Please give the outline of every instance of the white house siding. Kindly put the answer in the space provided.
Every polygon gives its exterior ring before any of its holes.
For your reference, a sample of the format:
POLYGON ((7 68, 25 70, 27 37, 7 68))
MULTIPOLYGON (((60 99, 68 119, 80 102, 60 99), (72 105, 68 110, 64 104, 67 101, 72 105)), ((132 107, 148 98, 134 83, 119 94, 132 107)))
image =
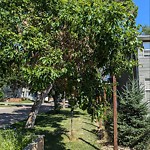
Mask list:
POLYGON ((149 103, 148 105, 150 109, 150 35, 144 35, 146 36, 142 35, 144 36, 140 36, 140 38, 143 42, 144 49, 143 50, 143 51, 138 50, 138 57, 139 65, 138 69, 139 75, 139 83, 144 86, 145 92, 145 96, 144 101, 149 103))

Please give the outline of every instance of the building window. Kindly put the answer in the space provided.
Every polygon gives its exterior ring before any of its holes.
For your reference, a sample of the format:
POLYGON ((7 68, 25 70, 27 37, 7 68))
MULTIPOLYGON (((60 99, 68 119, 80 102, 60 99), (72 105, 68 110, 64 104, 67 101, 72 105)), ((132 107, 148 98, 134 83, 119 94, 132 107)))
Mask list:
POLYGON ((146 91, 145 93, 146 103, 147 101, 149 108, 150 106, 150 91, 146 91))
POLYGON ((144 48, 143 52, 143 56, 150 56, 150 42, 143 42, 143 46, 144 48))
POLYGON ((145 81, 145 90, 150 90, 150 78, 146 78, 145 81))

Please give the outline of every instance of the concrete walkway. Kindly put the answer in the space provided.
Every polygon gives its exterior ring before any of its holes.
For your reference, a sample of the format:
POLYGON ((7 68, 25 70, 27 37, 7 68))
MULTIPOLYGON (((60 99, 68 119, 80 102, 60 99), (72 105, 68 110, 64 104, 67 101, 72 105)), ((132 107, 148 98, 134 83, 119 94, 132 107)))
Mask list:
MULTIPOLYGON (((28 105, 26 105, 7 107, 0 107, 0 128, 4 128, 12 124, 21 120, 27 119, 27 118, 32 106, 32 104, 28 105)), ((40 107, 39 113, 46 112, 50 110, 51 108, 52 110, 52 104, 50 103, 44 103, 43 105, 42 103, 41 109, 40 107)))

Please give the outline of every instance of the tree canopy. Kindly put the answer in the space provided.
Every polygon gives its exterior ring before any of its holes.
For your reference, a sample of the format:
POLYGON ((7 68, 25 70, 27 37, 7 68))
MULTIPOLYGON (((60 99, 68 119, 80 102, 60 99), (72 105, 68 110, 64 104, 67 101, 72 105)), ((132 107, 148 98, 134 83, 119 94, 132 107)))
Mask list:
POLYGON ((72 95, 78 99, 80 97, 86 101, 92 103, 96 90, 103 87, 102 83, 105 75, 110 74, 120 75, 125 70, 129 70, 138 63, 133 59, 132 55, 137 53, 137 49, 140 44, 137 37, 139 33, 135 21, 137 13, 137 8, 131 0, 122 1, 100 0, 57 0, 59 1, 53 0, 25 0, 21 1, 15 0, 5 0, 0 2, 0 31, 1 29, 0 38, 0 62, 0 77, 4 79, 14 73, 19 79, 19 74, 22 76, 21 80, 25 81, 32 91, 43 91, 48 87, 50 83, 66 91, 68 95, 72 95))

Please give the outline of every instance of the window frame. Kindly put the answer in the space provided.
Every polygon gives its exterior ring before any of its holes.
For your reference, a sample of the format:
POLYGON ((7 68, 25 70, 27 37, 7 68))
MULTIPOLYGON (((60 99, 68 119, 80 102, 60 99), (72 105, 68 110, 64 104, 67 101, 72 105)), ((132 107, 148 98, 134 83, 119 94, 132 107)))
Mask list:
POLYGON ((143 56, 146 57, 150 57, 150 41, 143 41, 143 56), (144 43, 148 43, 148 44, 145 49, 144 43), (147 48, 147 46, 148 46, 148 47, 147 48))

